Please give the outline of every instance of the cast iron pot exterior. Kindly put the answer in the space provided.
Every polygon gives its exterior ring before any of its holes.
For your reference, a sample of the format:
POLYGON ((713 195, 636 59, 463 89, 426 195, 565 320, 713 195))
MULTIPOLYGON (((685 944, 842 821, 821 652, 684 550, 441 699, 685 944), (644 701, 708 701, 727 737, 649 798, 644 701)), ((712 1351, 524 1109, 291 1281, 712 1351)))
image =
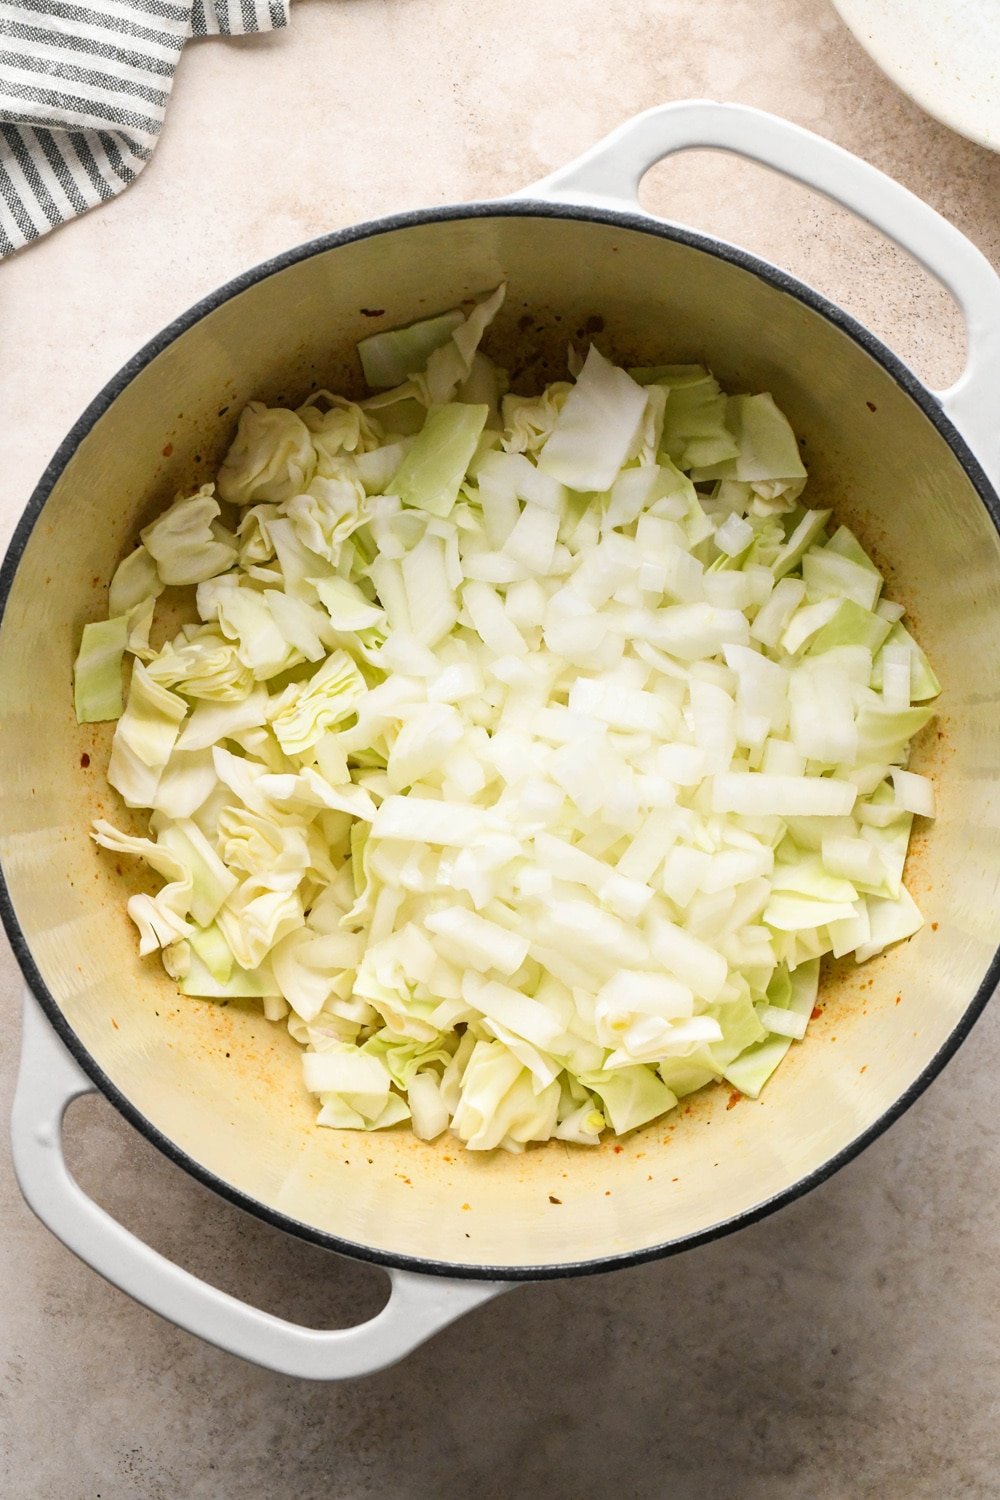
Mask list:
POLYGON ((757 112, 705 103, 652 110, 527 197, 392 217, 322 238, 241 276, 168 327, 105 388, 67 437, 32 497, 0 573, 0 763, 0 856, 3 920, 28 982, 25 1060, 14 1120, 15 1161, 25 1195, 53 1230, 125 1290, 222 1346, 291 1373, 335 1377, 381 1366, 505 1283, 605 1270, 672 1253, 749 1223, 821 1182, 902 1113, 959 1045, 998 982, 1000 804, 997 770, 1000 682, 994 646, 1000 621, 1000 504, 990 482, 999 465, 983 415, 982 384, 1000 371, 1000 291, 989 265, 947 224, 888 180, 828 144, 757 112), (299 401, 316 386, 359 390, 356 340, 490 289, 503 280, 509 296, 486 344, 528 389, 564 373, 567 339, 593 336, 603 350, 627 362, 704 361, 729 389, 770 390, 795 427, 811 477, 809 496, 855 527, 887 569, 888 593, 906 604, 944 685, 938 722, 916 743, 914 763, 938 780, 939 823, 915 837, 907 878, 928 920, 920 934, 870 965, 836 967, 824 984, 824 1012, 758 1101, 732 1109, 722 1087, 695 1097, 686 1111, 593 1151, 554 1142, 518 1157, 464 1153, 449 1135, 429 1145, 402 1131, 365 1135, 315 1129, 294 1043, 251 1006, 183 1000, 155 963, 139 961, 123 898, 143 876, 95 848, 87 834, 92 817, 124 817, 103 776, 112 726, 76 726, 69 680, 81 625, 105 611, 107 581, 139 529, 179 489, 212 475, 246 399, 299 401), (951 281, 970 317, 971 371, 946 401, 979 457, 930 391, 863 327, 807 287, 742 251, 622 206, 644 169, 669 150, 704 144, 744 151, 851 202, 943 273, 964 246, 951 281), (394 1295, 378 1320, 346 1332, 303 1331, 227 1298, 148 1251, 86 1199, 64 1172, 57 1126, 68 1098, 96 1085, 165 1154, 236 1204, 295 1234, 392 1269, 394 1295))

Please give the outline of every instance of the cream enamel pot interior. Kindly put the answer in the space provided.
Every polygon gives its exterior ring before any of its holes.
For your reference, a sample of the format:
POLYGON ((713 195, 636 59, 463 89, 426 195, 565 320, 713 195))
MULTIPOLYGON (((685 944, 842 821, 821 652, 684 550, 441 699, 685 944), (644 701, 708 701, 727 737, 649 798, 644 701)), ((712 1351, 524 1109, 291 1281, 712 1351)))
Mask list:
POLYGON ((959 1043, 995 986, 1000 935, 1000 501, 1000 433, 992 411, 1000 386, 1000 281, 978 250, 909 192, 823 139, 747 108, 700 102, 665 106, 634 119, 576 163, 514 199, 450 207, 370 223, 306 245, 234 281, 163 332, 99 396, 60 449, 28 507, 3 568, 0 640, 0 831, 5 923, 28 981, 22 1071, 14 1110, 12 1151, 24 1196, 46 1224, 97 1271, 161 1314, 225 1348, 284 1373, 334 1379, 387 1365, 462 1312, 515 1282, 621 1267, 721 1235, 799 1195, 857 1152, 915 1099, 959 1043), (76 726, 69 677, 82 622, 101 615, 107 580, 138 529, 181 485, 213 468, 248 397, 297 399, 315 384, 357 388, 356 339, 435 311, 504 281, 510 293, 488 343, 527 387, 564 369, 566 337, 595 329, 602 347, 627 361, 704 360, 732 390, 771 390, 804 442, 813 501, 834 504, 888 567, 893 596, 906 602, 944 684, 939 724, 918 743, 914 763, 938 776, 939 822, 912 849, 909 880, 929 920, 918 936, 860 971, 848 967, 826 976, 824 1013, 757 1102, 728 1110, 727 1090, 710 1089, 674 1118, 592 1151, 554 1142, 518 1157, 464 1153, 448 1136, 426 1145, 402 1130, 363 1136, 316 1129, 293 1043, 252 1008, 181 1000, 154 963, 140 963, 122 894, 132 879, 87 838, 91 817, 121 811, 103 784, 109 729, 76 726), (750 156, 847 204, 910 250, 953 292, 969 323, 969 368, 952 391, 935 396, 858 324, 805 287, 740 250, 644 215, 634 198, 642 174, 665 154, 709 146, 750 156), (152 1252, 92 1203, 68 1177, 60 1149, 61 1117, 70 1098, 97 1087, 172 1159, 234 1202, 289 1231, 388 1268, 392 1295, 376 1319, 347 1332, 301 1329, 221 1294, 152 1252))

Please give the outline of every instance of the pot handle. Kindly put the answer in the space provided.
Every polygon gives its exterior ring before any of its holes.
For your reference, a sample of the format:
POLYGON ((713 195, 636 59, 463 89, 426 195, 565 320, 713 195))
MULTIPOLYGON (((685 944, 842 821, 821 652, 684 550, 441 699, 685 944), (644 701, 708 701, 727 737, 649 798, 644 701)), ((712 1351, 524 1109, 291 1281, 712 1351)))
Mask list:
POLYGON ((995 484, 1000 484, 1000 422, 997 418, 996 393, 1000 388, 1000 278, 987 259, 963 234, 916 195, 874 167, 834 143, 781 118, 747 106, 703 100, 663 104, 634 117, 568 165, 513 196, 517 199, 544 199, 641 213, 636 197, 642 176, 658 161, 678 151, 699 148, 721 149, 760 163, 828 196, 868 221, 919 261, 949 292, 964 314, 968 335, 968 359, 963 375, 947 391, 936 393, 948 415, 963 434, 995 484))
POLYGON ((45 1226, 96 1272, 151 1310, 210 1343, 282 1375, 321 1380, 343 1379, 369 1374, 393 1364, 458 1317, 506 1289, 511 1284, 446 1279, 389 1269, 390 1300, 374 1318, 359 1326, 340 1331, 305 1328, 259 1310, 206 1283, 150 1248, 91 1200, 68 1173, 62 1149, 62 1119, 71 1100, 97 1090, 55 1034, 30 991, 24 1005, 22 1054, 12 1116, 12 1151, 15 1173, 26 1201, 45 1226))

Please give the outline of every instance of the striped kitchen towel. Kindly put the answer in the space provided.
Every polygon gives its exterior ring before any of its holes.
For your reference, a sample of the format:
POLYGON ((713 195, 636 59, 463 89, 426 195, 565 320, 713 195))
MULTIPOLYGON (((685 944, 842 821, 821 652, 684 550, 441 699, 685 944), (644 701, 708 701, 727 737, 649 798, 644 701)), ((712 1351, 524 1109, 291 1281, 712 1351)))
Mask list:
POLYGON ((289 0, 0 0, 0 259, 67 220, 116 195, 136 177, 151 155, 163 122, 178 57, 188 38, 267 31, 287 24, 289 0))

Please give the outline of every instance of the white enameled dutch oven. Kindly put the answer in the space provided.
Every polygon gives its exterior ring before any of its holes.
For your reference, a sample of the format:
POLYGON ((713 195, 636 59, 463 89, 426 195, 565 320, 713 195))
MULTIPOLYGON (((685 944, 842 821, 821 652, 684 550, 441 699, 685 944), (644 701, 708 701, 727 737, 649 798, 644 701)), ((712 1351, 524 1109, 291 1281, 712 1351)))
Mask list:
POLYGON ((694 101, 639 115, 572 165, 514 198, 414 212, 336 233, 293 251, 235 280, 163 331, 99 395, 60 448, 28 506, 3 567, 0 639, 0 837, 4 922, 28 982, 22 1068, 13 1117, 13 1160, 26 1200, 55 1234, 109 1280, 180 1326, 276 1371, 324 1379, 361 1374, 395 1361, 453 1318, 516 1282, 620 1268, 726 1234, 802 1194, 858 1152, 910 1104, 952 1054, 995 988, 1000 938, 1000 503, 992 486, 1000 474, 1000 279, 973 245, 909 192, 826 140, 748 108, 694 101), (680 1115, 593 1150, 553 1142, 519 1156, 465 1153, 448 1135, 429 1145, 400 1130, 364 1136, 315 1128, 294 1043, 253 1008, 180 999, 158 966, 140 962, 123 902, 127 881, 87 837, 93 816, 118 812, 104 781, 109 726, 76 726, 69 680, 81 624, 102 614, 102 589, 141 525, 183 485, 214 468, 246 399, 295 400, 314 385, 358 388, 358 337, 435 312, 506 280, 510 292, 487 344, 527 387, 563 370, 567 337, 587 331, 624 362, 704 361, 731 390, 771 390, 805 444, 813 503, 833 504, 880 558, 944 684, 937 729, 918 742, 915 764, 938 778, 939 820, 912 850, 908 879, 928 919, 919 935, 869 966, 827 975, 825 1012, 758 1101, 729 1110, 726 1090, 708 1090, 680 1115), (759 161, 844 203, 915 255, 954 294, 968 321, 969 367, 952 390, 934 394, 857 322, 787 275, 737 248, 644 215, 635 198, 641 176, 666 154, 694 147, 720 148, 759 161), (170 1158, 230 1200, 289 1232, 388 1269, 392 1295, 374 1320, 345 1332, 304 1329, 241 1304, 153 1253, 86 1197, 65 1171, 60 1122, 69 1100, 97 1087, 170 1158))

